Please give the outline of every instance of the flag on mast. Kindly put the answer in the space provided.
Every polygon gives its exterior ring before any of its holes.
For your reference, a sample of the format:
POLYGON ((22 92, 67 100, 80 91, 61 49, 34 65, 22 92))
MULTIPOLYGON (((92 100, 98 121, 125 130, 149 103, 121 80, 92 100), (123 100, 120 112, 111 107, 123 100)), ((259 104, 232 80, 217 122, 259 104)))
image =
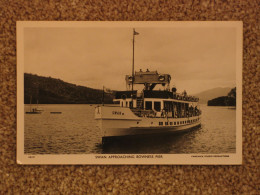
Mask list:
POLYGON ((134 30, 134 35, 139 35, 139 33, 134 30))

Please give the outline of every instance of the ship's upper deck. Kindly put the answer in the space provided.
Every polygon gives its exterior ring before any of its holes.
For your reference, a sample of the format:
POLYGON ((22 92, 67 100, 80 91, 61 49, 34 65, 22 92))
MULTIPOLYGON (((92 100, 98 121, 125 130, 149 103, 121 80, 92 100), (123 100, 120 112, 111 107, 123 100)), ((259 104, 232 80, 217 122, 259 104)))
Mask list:
POLYGON ((125 79, 129 90, 127 91, 118 91, 117 90, 115 99, 125 99, 130 98, 135 99, 139 97, 140 98, 148 98, 165 99, 180 100, 188 102, 197 102, 200 100, 199 99, 193 96, 189 96, 186 92, 181 94, 180 93, 176 93, 176 89, 174 86, 170 92, 170 90, 169 84, 170 86, 171 76, 168 74, 160 74, 156 71, 148 71, 150 70, 142 71, 141 68, 139 72, 135 71, 134 77, 129 75, 126 75, 125 79), (141 95, 139 94, 138 96, 137 90, 131 90, 130 86, 136 84, 142 84, 144 85, 144 89, 142 90, 141 95), (159 84, 163 86, 166 86, 166 89, 162 90, 153 90, 157 84, 159 84))
MULTIPOLYGON (((192 96, 184 94, 181 94, 169 91, 151 90, 144 90, 143 92, 142 90, 141 97, 144 98, 149 98, 162 99, 177 100, 177 101, 180 100, 188 102, 198 102, 199 100, 199 98, 192 96)), ((135 89, 132 93, 132 91, 117 91, 115 96, 115 100, 118 99, 125 99, 132 98, 132 94, 134 99, 137 97, 138 97, 137 91, 135 89)))

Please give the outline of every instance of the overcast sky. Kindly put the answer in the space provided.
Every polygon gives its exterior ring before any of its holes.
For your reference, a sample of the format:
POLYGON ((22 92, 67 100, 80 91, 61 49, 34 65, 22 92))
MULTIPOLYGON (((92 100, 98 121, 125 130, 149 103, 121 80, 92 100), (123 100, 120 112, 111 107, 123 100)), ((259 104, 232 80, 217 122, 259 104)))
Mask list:
MULTIPOLYGON (((104 86, 115 90, 125 90, 125 74, 131 74, 132 64, 132 28, 126 27, 118 28, 94 28, 89 27, 51 28, 25 28, 24 33, 24 69, 26 73, 31 73, 43 76, 48 76, 79 85, 100 89, 104 86)), ((179 92, 186 91, 193 94, 209 89, 217 87, 235 87, 236 49, 236 28, 219 27, 159 28, 143 27, 139 27, 135 30, 141 34, 136 36, 135 49, 135 70, 144 69, 156 70, 162 74, 169 74, 173 77, 171 84, 175 84, 179 92)))

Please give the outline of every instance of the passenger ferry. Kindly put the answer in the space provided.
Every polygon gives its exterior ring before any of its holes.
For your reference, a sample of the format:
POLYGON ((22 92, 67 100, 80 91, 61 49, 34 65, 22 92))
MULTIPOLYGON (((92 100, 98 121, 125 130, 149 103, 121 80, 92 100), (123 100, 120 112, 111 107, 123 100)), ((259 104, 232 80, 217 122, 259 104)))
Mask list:
POLYGON ((176 87, 169 88, 171 77, 169 74, 160 74, 156 71, 148 71, 144 72, 140 71, 135 73, 134 77, 127 75, 125 79, 129 87, 132 83, 133 78, 134 80, 133 84, 143 84, 144 86, 143 91, 134 90, 118 91, 116 92, 114 102, 119 104, 119 106, 97 106, 95 110, 95 118, 98 122, 101 130, 103 139, 111 137, 153 134, 160 134, 185 131, 195 127, 199 127, 201 124, 201 112, 198 105, 199 99, 193 96, 189 96, 185 91, 181 94, 177 93, 176 87), (157 84, 164 86, 166 90, 153 90, 157 84))
POLYGON ((148 69, 144 71, 134 71, 134 36, 139 34, 133 28, 133 56, 132 75, 126 75, 125 79, 127 88, 125 91, 117 91, 115 95, 114 102, 118 106, 110 106, 100 105, 95 108, 95 118, 98 122, 102 133, 102 140, 104 141, 109 138, 125 136, 166 134, 186 131, 201 125, 201 112, 199 108, 199 99, 193 96, 187 95, 186 91, 180 94, 175 87, 170 88, 171 75, 167 74, 162 74, 155 71, 149 71, 148 69), (136 85, 143 86, 143 89, 139 90, 134 90, 136 85), (160 85, 163 89, 159 90, 155 90, 156 85, 160 85))

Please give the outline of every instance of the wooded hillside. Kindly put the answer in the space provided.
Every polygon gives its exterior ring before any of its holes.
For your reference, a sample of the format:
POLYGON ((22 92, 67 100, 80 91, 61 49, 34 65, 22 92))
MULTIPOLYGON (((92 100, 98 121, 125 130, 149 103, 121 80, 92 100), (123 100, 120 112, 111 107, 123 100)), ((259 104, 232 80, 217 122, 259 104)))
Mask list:
MULTIPOLYGON (((36 104, 38 100, 39 104, 98 104, 102 103, 102 97, 103 91, 101 90, 80 86, 62 81, 62 80, 49 77, 45 77, 26 73, 24 75, 24 103, 29 104, 31 99, 31 104, 36 104)), ((105 93, 104 98, 104 103, 113 103, 113 94, 105 93)))

